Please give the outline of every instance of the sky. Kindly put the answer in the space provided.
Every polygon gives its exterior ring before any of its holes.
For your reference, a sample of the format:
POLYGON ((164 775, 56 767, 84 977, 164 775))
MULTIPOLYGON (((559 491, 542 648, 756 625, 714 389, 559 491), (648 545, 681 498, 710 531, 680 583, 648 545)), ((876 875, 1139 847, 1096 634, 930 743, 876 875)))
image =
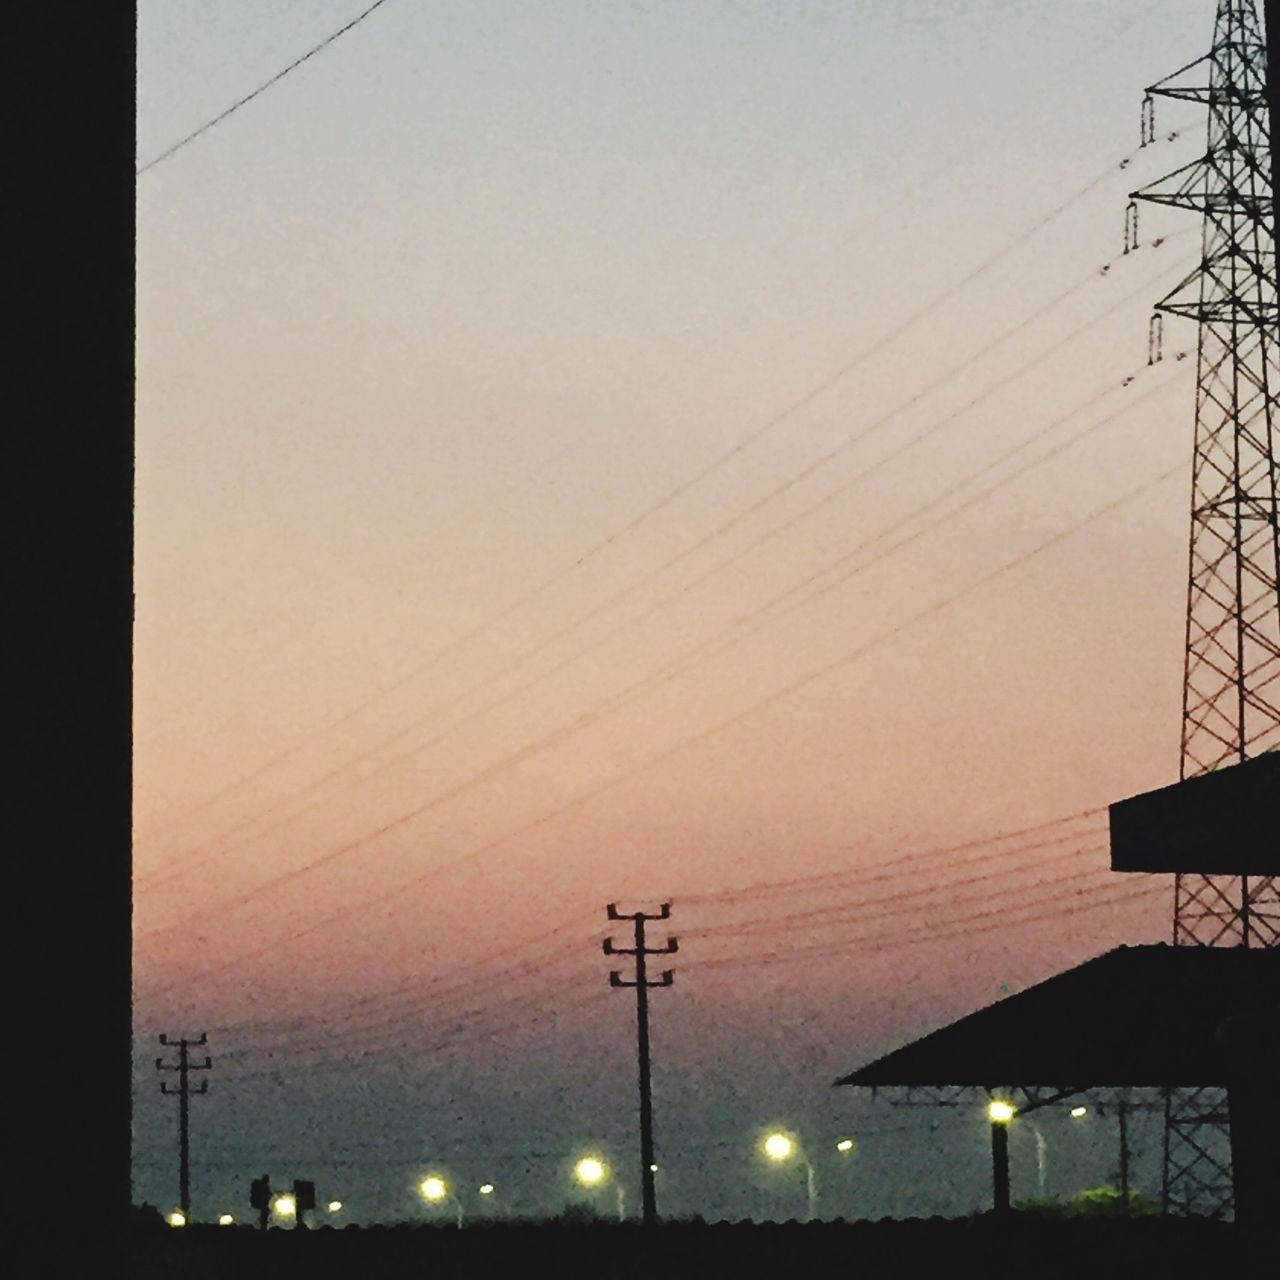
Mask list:
MULTIPOLYGON (((1195 332, 1169 321, 1160 362, 1147 363, 1150 307, 1195 265, 1194 215, 1143 207, 1136 252, 1123 251, 1126 193, 1194 157, 1204 136, 1193 106, 1160 103, 1155 144, 1138 147, 1142 88, 1208 50, 1211 0, 840 3, 387 0, 338 41, 138 178, 135 721, 135 1198, 168 1207, 176 1196, 175 1108, 156 1083, 157 1036, 208 1034, 210 1092, 193 1103, 193 1192, 198 1216, 241 1207, 249 1176, 312 1177, 363 1222, 417 1213, 412 1180, 430 1167, 500 1194, 468 1212, 554 1211, 574 1195, 566 1170, 588 1148, 602 1151, 636 1204, 634 1005, 608 985, 605 906, 672 912, 653 937, 678 936, 674 986, 653 994, 655 1108, 662 1208, 677 1215, 793 1217, 803 1192, 752 1153, 771 1124, 803 1136, 832 1214, 968 1212, 990 1193, 981 1115, 898 1109, 830 1083, 883 1051, 1114 946, 1169 937, 1172 884, 1108 872, 1105 805, 1177 776, 1195 332), (833 1163, 834 1139, 848 1132, 859 1150, 833 1163)), ((138 162, 142 167, 361 12, 350 0, 142 0, 138 28, 138 162)), ((1013 1151, 1015 1184, 1064 1193, 1108 1179, 1115 1133, 1053 1117, 1013 1151)), ((1155 1178, 1156 1137, 1136 1157, 1155 1178)))

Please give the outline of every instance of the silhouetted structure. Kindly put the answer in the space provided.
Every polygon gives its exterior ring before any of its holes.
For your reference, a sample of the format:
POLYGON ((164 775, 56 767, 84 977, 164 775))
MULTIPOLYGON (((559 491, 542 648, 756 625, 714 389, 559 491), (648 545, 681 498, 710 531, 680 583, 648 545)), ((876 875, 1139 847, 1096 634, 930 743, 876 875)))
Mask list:
POLYGON ((1118 948, 951 1024, 837 1080, 839 1085, 927 1087, 958 1086, 990 1091, 1003 1084, 1038 1085, 1060 1098, 1099 1086, 1225 1088, 1231 1100, 1231 1141, 1238 1190, 1237 1213, 1242 1218, 1280 1200, 1280 1174, 1273 1153, 1280 1149, 1280 1114, 1270 1096, 1280 1024, 1280 951, 1237 948, 1188 948, 1159 945, 1118 948))
POLYGON ((674 954, 678 948, 677 940, 671 937, 663 947, 646 949, 644 932, 645 922, 667 920, 670 915, 670 903, 663 903, 655 916, 641 912, 620 915, 614 903, 607 905, 607 918, 612 921, 630 920, 634 923, 635 943, 634 948, 619 948, 608 938, 604 940, 603 949, 606 955, 622 954, 635 956, 636 976, 635 981, 624 981, 616 970, 610 972, 610 985, 616 988, 634 987, 637 994, 637 1022, 639 1074, 642 1208, 644 1224, 652 1226, 657 1222, 650 1080, 650 1056, 647 991, 652 987, 669 987, 673 981, 673 972, 665 969, 658 981, 647 979, 646 956, 674 954))
POLYGON ((191 1220, 189 1173, 189 1097, 192 1092, 202 1094, 207 1092, 207 1081, 202 1079, 198 1088, 192 1089, 189 1079, 189 1072, 211 1069, 211 1059, 206 1056, 202 1064, 190 1062, 189 1047, 206 1045, 207 1035, 202 1032, 197 1040, 182 1038, 172 1042, 164 1033, 159 1036, 160 1045, 178 1048, 179 1059, 177 1064, 168 1064, 161 1058, 156 1058, 156 1069, 160 1071, 176 1071, 178 1075, 178 1088, 170 1089, 165 1081, 161 1081, 161 1092, 167 1095, 174 1094, 179 1097, 179 1206, 185 1218, 191 1220))
MULTIPOLYGON (((1219 0, 1211 52, 1147 89, 1147 117, 1157 96, 1204 103, 1208 109, 1207 152, 1192 163, 1132 194, 1130 198, 1197 211, 1202 214, 1202 250, 1198 266, 1156 306, 1158 312, 1197 320, 1199 337, 1180 777, 1188 778, 1280 748, 1280 554, 1274 421, 1280 388, 1280 308, 1278 304, 1271 146, 1266 90, 1268 59, 1254 0, 1219 0)), ((1274 876, 1253 881, 1187 868, 1176 873, 1174 943, 1273 945, 1280 939, 1280 898, 1274 876)))
MULTIPOLYGON (((1147 89, 1142 111, 1143 142, 1154 140, 1156 97, 1206 104, 1207 150, 1197 160, 1132 194, 1126 220, 1137 218, 1137 199, 1197 211, 1203 216, 1200 263, 1155 309, 1197 321, 1199 329, 1180 777, 1188 779, 1280 748, 1280 532, 1274 428, 1280 381, 1280 304, 1277 286, 1275 165, 1268 86, 1275 83, 1254 0, 1219 0, 1210 52, 1147 89)), ((1280 879, 1273 873, 1253 877, 1192 864, 1175 869, 1173 937, 1175 945, 1277 946, 1280 942, 1280 879)), ((1231 1173, 1222 1152, 1226 1113, 1220 1091, 1174 1091, 1167 1095, 1164 1194, 1165 1208, 1224 1215, 1231 1209, 1231 1173)))

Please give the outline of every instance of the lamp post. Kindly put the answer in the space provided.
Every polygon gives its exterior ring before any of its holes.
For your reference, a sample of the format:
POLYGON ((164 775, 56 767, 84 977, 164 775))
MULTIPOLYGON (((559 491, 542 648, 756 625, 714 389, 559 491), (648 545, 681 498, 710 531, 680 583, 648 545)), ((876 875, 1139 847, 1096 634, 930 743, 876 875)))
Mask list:
POLYGON ((1008 1127, 1016 1114, 1016 1109, 1009 1101, 993 1098, 988 1105, 987 1112, 991 1130, 993 1173, 994 1207, 997 1214, 1006 1214, 1011 1210, 1008 1144, 1008 1127))
POLYGON ((762 1149, 766 1157, 775 1163, 784 1163, 795 1157, 803 1165, 806 1175, 807 1203, 807 1221, 812 1221, 816 1214, 818 1191, 815 1171, 812 1164, 795 1139, 786 1133, 775 1131, 766 1136, 762 1143, 762 1149))

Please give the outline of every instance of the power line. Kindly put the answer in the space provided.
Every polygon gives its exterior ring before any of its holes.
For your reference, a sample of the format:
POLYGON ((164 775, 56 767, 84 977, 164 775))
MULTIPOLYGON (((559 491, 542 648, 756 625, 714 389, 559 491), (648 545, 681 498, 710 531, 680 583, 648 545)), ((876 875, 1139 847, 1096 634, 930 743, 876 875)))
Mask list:
MULTIPOLYGON (((946 858, 949 870, 1025 855, 1081 838, 1081 833, 1071 829, 1028 843, 974 853, 987 847, 1070 824, 1103 811, 1093 809, 1029 827, 932 849, 918 850, 863 867, 800 877, 714 893, 688 895, 683 901, 713 905, 738 905, 767 893, 783 896, 822 889, 826 893, 904 879, 904 869, 946 858)), ((393 1025, 386 1015, 393 1008, 399 1018, 456 999, 472 1000, 481 992, 531 974, 538 974, 579 954, 579 943, 576 939, 549 956, 532 956, 521 962, 481 976, 411 978, 384 992, 325 1006, 308 1006, 307 1017, 291 1023, 259 1025, 239 1022, 216 1029, 224 1036, 234 1038, 259 1030, 277 1036, 309 1031, 319 1019, 344 1016, 373 1027, 393 1025)), ((490 955, 490 959, 533 948, 546 951, 548 944, 590 919, 595 912, 583 912, 537 938, 523 940, 490 955)), ((1043 866, 1042 858, 1030 864, 991 872, 992 877, 1016 876, 1043 866)), ((224 1062, 251 1050, 233 1048, 222 1055, 224 1062)))
MULTIPOLYGON (((860 897, 851 903, 728 924, 695 926, 690 935, 703 940, 727 933, 749 935, 813 922, 826 912, 839 911, 842 918, 831 923, 843 925, 891 918, 916 911, 920 902, 935 902, 938 882, 928 888, 917 887, 873 898, 860 897)), ((1044 867, 1082 856, 1095 856, 1106 851, 1106 842, 1094 842, 1014 868, 1002 868, 945 882, 947 892, 999 880, 1007 887, 994 891, 984 891, 978 899, 958 895, 947 900, 956 906, 1016 894, 1025 905, 1043 899, 1045 890, 1108 871, 1103 866, 1046 878, 1044 867), (1033 873, 1038 877, 1033 885, 1008 883, 1012 878, 1033 873)), ((380 1016, 373 1021, 324 1031, 320 1034, 232 1051, 223 1059, 261 1052, 296 1052, 339 1045, 354 1039, 367 1042, 370 1037, 403 1034, 404 1020, 418 1012, 438 1008, 439 1001, 428 998, 415 1000, 412 1007, 399 1007, 388 1017, 380 1016)), ((521 976, 543 976, 548 966, 544 962, 490 976, 459 996, 468 1000, 497 985, 507 985, 521 976)), ((496 1004, 451 1016, 450 1021, 493 1015, 509 1007, 521 1009, 529 997, 518 993, 496 1004)), ((1035 851, 1050 842, 1043 842, 988 855, 984 858, 1035 851)), ((581 954, 577 943, 561 960, 581 954)), ((1078 840, 1080 835, 1069 832, 1066 838, 1078 840)), ((883 879, 873 875, 868 880, 883 879)))
MULTIPOLYGON (((449 724, 424 742, 417 743, 407 751, 379 764, 375 770, 353 784, 360 785, 391 765, 406 760, 442 740, 462 726, 505 704, 558 673, 585 655, 594 651, 644 618, 700 585, 715 573, 735 563, 765 542, 797 524, 857 483, 861 482, 892 461, 962 416, 996 391, 1009 384, 1080 336, 1150 286, 1144 285, 1120 299, 1101 316, 1086 321, 1031 360, 1018 366, 984 391, 971 398, 966 404, 912 436, 906 442, 800 512, 788 518, 745 547, 722 559, 698 577, 670 593, 642 614, 627 620, 603 636, 587 643, 553 666, 449 724)), ((1096 277, 1097 272, 1093 271, 1026 320, 1012 326, 976 354, 944 374, 932 384, 873 421, 868 427, 848 437, 839 445, 830 450, 731 518, 680 551, 670 556, 641 578, 616 592, 581 616, 515 659, 508 670, 515 670, 575 629, 598 616, 608 609, 765 506, 769 501, 785 492, 882 427, 903 411, 976 361, 1096 277)), ((299 798, 342 775, 352 764, 377 753, 393 742, 420 727, 424 722, 420 719, 397 731, 387 740, 361 752, 355 757, 291 793, 291 798, 299 798)), ((179 863, 158 880, 152 882, 153 887, 170 882, 183 874, 184 868, 195 869, 225 854, 227 845, 223 844, 192 864, 179 863)), ((287 815, 256 833, 251 832, 237 844, 256 839, 316 807, 321 801, 306 806, 292 815, 287 815)), ((445 712, 487 684, 488 680, 481 680, 454 697, 445 707, 445 712)), ((265 815, 252 816, 233 827, 232 831, 252 826, 265 815)), ((450 792, 441 793, 432 803, 440 803, 458 793, 459 787, 450 792)), ((567 731, 563 728, 542 739, 543 743, 554 742, 557 735, 567 731)), ((476 784, 476 778, 459 785, 465 789, 476 784)), ((433 718, 442 714, 439 707, 431 709, 433 718)), ((760 611, 752 608, 744 617, 748 617, 760 611)), ((489 775, 483 772, 476 776, 482 780, 489 775)), ((508 768, 507 762, 495 767, 508 768)))
MULTIPOLYGON (((1098 872, 1094 871, 1048 878, 1033 887, 1010 887, 1022 899, 1017 906, 982 909, 950 916, 915 932, 875 929, 827 941, 769 951, 706 957, 695 955, 688 961, 697 972, 757 963, 767 966, 859 948, 859 955, 987 932, 1007 926, 1014 928, 1052 918, 1056 909, 1069 917, 1101 905, 1136 900, 1159 885, 1119 886, 1111 879, 1062 894, 1059 887, 1098 872), (1080 899, 1075 907, 1060 908, 1062 897, 1080 899), (1050 902, 1059 905, 1046 914, 1038 909, 1050 902), (1109 894, 1099 904, 1088 900, 1101 894, 1109 894)), ((272 1051, 295 1055, 308 1052, 339 1053, 345 1057, 306 1070, 339 1069, 352 1066, 351 1054, 360 1046, 360 1061, 372 1053, 423 1049, 422 1036, 431 1037, 429 1053, 490 1038, 542 1019, 542 1013, 529 1010, 530 994, 521 993, 469 1015, 472 1019, 499 1017, 497 1028, 467 1032, 465 1026, 456 1026, 444 1034, 429 1027, 420 1028, 416 1036, 407 1036, 405 1026, 389 1020, 385 1028, 324 1033, 308 1042, 276 1046, 272 1051), (531 1015, 514 1023, 505 1012, 509 1007, 531 1015)), ((854 912, 844 923, 853 924, 890 919, 914 908, 910 906, 887 912, 854 912)), ((272 1074, 269 1068, 235 1076, 238 1081, 272 1074)), ((565 1012, 593 1002, 589 1000, 556 1007, 565 1012)), ((922 888, 913 895, 924 901, 934 896, 922 888)), ((545 989, 549 996, 564 989, 559 984, 545 989)), ((290 1061, 290 1070, 302 1069, 295 1056, 290 1061)), ((1105 846, 1100 845, 1080 852, 1102 852, 1105 846)), ((703 938, 708 931, 695 929, 692 936, 703 938)), ((987 894, 978 901, 986 901, 1001 894, 987 894)))
POLYGON ((369 16, 383 4, 386 0, 376 0, 368 8, 253 90, 136 170, 138 176, 156 166, 223 121, 242 107, 259 96, 311 58, 326 48, 369 16))
POLYGON ((759 440, 842 380, 845 376, 960 293, 1111 176, 1126 167, 1137 151, 1110 165, 958 281, 950 285, 889 332, 872 342, 799 398, 758 425, 691 476, 669 490, 664 495, 590 547, 576 559, 539 582, 502 609, 380 688, 336 719, 283 749, 250 773, 237 778, 176 817, 162 823, 156 832, 197 814, 272 768, 292 758, 314 741, 316 733, 327 733, 344 726, 372 705, 400 689, 519 612, 526 605, 561 582, 618 541, 626 537, 746 451, 759 440))
POLYGON ((1054 906, 1045 911, 1028 915, 1019 914, 1017 908, 973 913, 956 921, 952 927, 918 931, 914 933, 864 934, 760 954, 756 953, 703 960, 695 958, 688 963, 699 971, 743 964, 762 965, 788 963, 816 955, 835 956, 838 948, 855 946, 877 952, 962 937, 1064 917, 1070 917, 1095 908, 1098 904, 1091 902, 1064 907, 1060 902, 1061 896, 1086 898, 1113 888, 1115 892, 1102 901, 1101 905, 1135 900, 1161 887, 1151 882, 1134 888, 1107 883, 1078 889, 1067 895, 1054 895, 1054 906))
MULTIPOLYGON (((404 892, 466 861, 491 851, 592 801, 600 795, 735 726, 754 715, 843 668, 919 622, 933 618, 961 600, 1020 567, 1123 506, 1171 479, 1179 470, 1174 467, 1125 491, 1122 495, 956 591, 834 659, 824 663, 772 693, 601 784, 595 786, 556 809, 523 824, 387 891, 345 908, 335 916, 203 971, 207 974, 239 966, 288 944, 339 918, 345 918, 404 892)), ((290 879, 369 840, 385 834, 418 816, 418 809, 395 818, 356 842, 324 855, 323 859, 291 874, 290 879)), ((172 984, 150 994, 155 995, 174 988, 172 984)), ((248 901, 247 894, 236 905, 248 901)))

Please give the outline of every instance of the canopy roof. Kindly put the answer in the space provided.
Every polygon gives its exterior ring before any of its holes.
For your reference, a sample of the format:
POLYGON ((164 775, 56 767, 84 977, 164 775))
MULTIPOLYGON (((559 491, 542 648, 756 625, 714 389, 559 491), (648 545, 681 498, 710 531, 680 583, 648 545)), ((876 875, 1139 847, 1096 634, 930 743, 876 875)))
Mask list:
POLYGON ((835 1083, 870 1086, 1023 1085, 1094 1086, 1221 1086, 1243 1071, 1253 1074, 1277 1070, 1280 1017, 1280 950, 1152 945, 1117 948, 931 1033, 839 1079, 835 1083))

